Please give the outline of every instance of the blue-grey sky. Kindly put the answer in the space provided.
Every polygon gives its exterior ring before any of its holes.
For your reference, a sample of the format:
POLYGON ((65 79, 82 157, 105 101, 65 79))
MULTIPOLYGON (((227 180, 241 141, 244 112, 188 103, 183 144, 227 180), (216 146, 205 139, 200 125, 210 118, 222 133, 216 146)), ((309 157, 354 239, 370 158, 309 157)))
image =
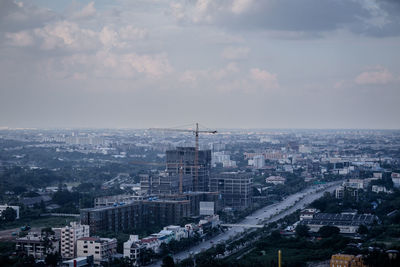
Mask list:
POLYGON ((34 1, 0 0, 0 127, 121 127, 136 128, 173 126, 197 121, 210 127, 226 128, 400 128, 400 1, 394 0, 111 0, 89 1, 40 0, 34 1))

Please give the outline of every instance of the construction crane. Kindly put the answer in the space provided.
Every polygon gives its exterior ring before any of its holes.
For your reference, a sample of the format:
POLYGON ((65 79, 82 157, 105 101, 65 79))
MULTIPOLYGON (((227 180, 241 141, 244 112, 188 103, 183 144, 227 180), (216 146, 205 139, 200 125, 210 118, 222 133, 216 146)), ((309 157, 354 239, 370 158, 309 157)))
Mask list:
POLYGON ((194 187, 194 191, 197 191, 198 185, 198 167, 199 147, 199 134, 202 133, 215 134, 218 132, 215 130, 199 130, 199 126, 197 122, 195 130, 188 129, 184 129, 164 128, 151 128, 148 130, 165 131, 182 132, 186 132, 193 133, 195 136, 195 156, 194 163, 195 173, 195 177, 193 185, 194 187))

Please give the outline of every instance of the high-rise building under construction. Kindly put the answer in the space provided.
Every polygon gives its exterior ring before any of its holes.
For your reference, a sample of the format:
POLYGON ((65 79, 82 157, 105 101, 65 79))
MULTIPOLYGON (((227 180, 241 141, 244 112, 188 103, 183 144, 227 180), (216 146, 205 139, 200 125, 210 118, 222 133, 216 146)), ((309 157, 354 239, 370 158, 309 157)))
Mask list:
POLYGON ((166 150, 166 156, 167 172, 171 175, 191 175, 193 178, 193 191, 208 192, 209 190, 209 185, 211 166, 211 150, 198 150, 197 174, 196 171, 196 163, 195 165, 196 152, 195 147, 178 147, 174 150, 166 150))

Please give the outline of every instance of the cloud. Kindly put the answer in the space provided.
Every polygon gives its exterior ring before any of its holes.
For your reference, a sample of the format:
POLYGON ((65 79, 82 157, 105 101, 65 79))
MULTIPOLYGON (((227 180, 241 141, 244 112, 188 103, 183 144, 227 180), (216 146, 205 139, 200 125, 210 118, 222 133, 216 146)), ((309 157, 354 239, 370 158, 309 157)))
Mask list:
POLYGON ((232 4, 232 9, 231 7, 232 12, 236 14, 240 14, 247 10, 251 5, 253 1, 254 0, 234 0, 232 4))
POLYGON ((250 50, 248 47, 227 47, 223 50, 222 55, 222 57, 226 59, 232 60, 236 59, 240 59, 247 58, 247 56, 250 50))
POLYGON ((20 31, 22 32, 12 33, 6 33, 6 38, 9 39, 11 45, 16 46, 22 47, 26 46, 30 46, 34 44, 34 40, 32 35, 29 32, 25 31, 20 31))
POLYGON ((363 72, 357 76, 354 80, 356 84, 363 85, 378 85, 378 84, 382 85, 387 84, 395 80, 392 73, 388 70, 382 67, 378 67, 374 70, 368 71, 363 72))
POLYGON ((249 72, 249 76, 254 80, 261 83, 262 84, 264 88, 270 89, 274 89, 279 88, 278 80, 277 79, 277 75, 269 72, 268 71, 256 68, 252 68, 249 72))
POLYGON ((82 9, 77 11, 72 14, 71 18, 74 19, 83 19, 91 17, 95 15, 96 13, 96 8, 94 7, 94 3, 93 1, 89 3, 87 4, 89 5, 84 6, 82 9))
POLYGON ((93 54, 85 54, 79 53, 60 58, 52 59, 45 61, 42 68, 46 71, 48 77, 55 77, 58 79, 67 79, 73 77, 97 79, 110 79, 114 80, 123 79, 151 78, 152 80, 160 78, 174 71, 166 54, 151 54, 123 53, 115 53, 104 49, 93 54), (83 75, 76 75, 79 73, 83 75))
POLYGON ((331 1, 309 0, 267 0, 263 1, 241 0, 217 0, 211 1, 207 0, 187 1, 183 0, 170 5, 171 14, 180 21, 198 24, 210 24, 234 31, 272 31, 279 38, 278 32, 312 32, 314 37, 322 37, 322 33, 339 30, 345 30, 357 34, 373 36, 400 36, 400 4, 394 0, 351 0, 347 1, 341 0, 331 1))
POLYGON ((25 30, 44 26, 47 22, 53 21, 61 17, 56 13, 46 8, 41 8, 34 5, 30 3, 21 2, 17 2, 12 0, 2 0, 0 3, 0 32, 13 32, 25 30))

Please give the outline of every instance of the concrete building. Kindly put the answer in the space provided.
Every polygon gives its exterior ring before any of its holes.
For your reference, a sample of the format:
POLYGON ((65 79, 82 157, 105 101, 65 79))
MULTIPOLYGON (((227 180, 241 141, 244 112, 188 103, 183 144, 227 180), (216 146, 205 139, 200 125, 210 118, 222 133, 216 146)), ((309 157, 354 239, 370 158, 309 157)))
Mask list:
POLYGON ((312 219, 305 219, 300 221, 300 224, 307 225, 310 229, 311 232, 318 232, 319 229, 324 226, 334 226, 340 228, 340 233, 349 234, 355 234, 361 224, 366 226, 371 225, 376 218, 374 215, 366 214, 340 214, 320 213, 316 213, 312 219))
POLYGON ((146 246, 142 245, 138 236, 138 235, 130 235, 129 240, 123 243, 123 256, 128 258, 134 261, 135 262, 139 260, 142 249, 146 246))
POLYGON ((252 203, 251 198, 252 200, 253 191, 252 187, 253 183, 252 173, 236 172, 224 172, 217 174, 213 175, 210 181, 210 187, 211 191, 219 192, 222 198, 222 202, 224 207, 229 207, 240 210, 249 207, 252 203))
POLYGON ((102 262, 106 262, 110 260, 112 256, 116 254, 117 245, 117 241, 115 238, 111 239, 109 238, 87 237, 83 237, 77 240, 77 256, 80 257, 94 256, 94 262, 98 264, 102 262))
POLYGON ((193 179, 193 191, 200 191, 205 192, 209 191, 209 185, 211 166, 211 150, 198 150, 198 167, 197 171, 198 175, 198 181, 195 181, 196 173, 196 169, 194 165, 195 161, 195 147, 178 147, 174 150, 166 150, 166 156, 167 172, 171 175, 179 175, 181 167, 183 170, 183 174, 190 175, 193 179))
POLYGON ((333 267, 364 267, 368 266, 364 264, 363 260, 363 256, 361 255, 356 256, 352 255, 342 254, 336 254, 331 256, 330 265, 328 266, 333 267))
POLYGON ((2 214, 2 212, 8 208, 13 208, 11 209, 15 210, 16 214, 16 219, 19 219, 20 217, 19 215, 21 214, 19 213, 20 207, 18 206, 10 206, 6 204, 7 205, 0 205, 0 217, 2 214))
POLYGON ((286 178, 279 176, 269 176, 266 180, 265 179, 266 183, 271 183, 275 185, 284 185, 286 181, 286 178))
POLYGON ((15 239, 17 253, 22 253, 29 256, 32 255, 36 259, 44 259, 47 254, 59 252, 60 248, 59 246, 60 242, 59 238, 54 235, 48 236, 43 235, 40 233, 33 232, 29 232, 27 236, 18 238, 15 239), (48 244, 47 238, 50 242, 48 244))
POLYGON ((125 204, 116 204, 112 206, 85 209, 81 209, 80 215, 81 223, 85 225, 89 225, 91 234, 95 234, 99 231, 108 231, 117 232, 134 228, 139 229, 143 226, 145 222, 143 218, 146 216, 146 212, 141 201, 136 201, 131 203, 125 204))
POLYGON ((254 157, 253 158, 253 164, 254 168, 259 169, 261 169, 265 167, 265 159, 264 155, 258 155, 254 157))
POLYGON ((147 225, 156 225, 163 226, 171 224, 180 224, 182 219, 190 216, 190 200, 170 200, 158 199, 156 200, 151 200, 143 201, 143 205, 145 206, 146 212, 146 221, 147 225))
POLYGON ((144 174, 140 175, 140 189, 143 194, 151 195, 170 194, 176 194, 180 192, 180 179, 182 176, 182 192, 188 192, 193 191, 193 179, 191 175, 187 174, 173 174, 164 173, 160 174, 153 175, 149 174, 144 174))
POLYGON ((80 238, 85 237, 89 237, 89 226, 87 225, 82 225, 76 222, 71 222, 70 225, 65 227, 61 228, 61 257, 67 259, 71 259, 77 257, 76 248, 76 241, 80 238))

